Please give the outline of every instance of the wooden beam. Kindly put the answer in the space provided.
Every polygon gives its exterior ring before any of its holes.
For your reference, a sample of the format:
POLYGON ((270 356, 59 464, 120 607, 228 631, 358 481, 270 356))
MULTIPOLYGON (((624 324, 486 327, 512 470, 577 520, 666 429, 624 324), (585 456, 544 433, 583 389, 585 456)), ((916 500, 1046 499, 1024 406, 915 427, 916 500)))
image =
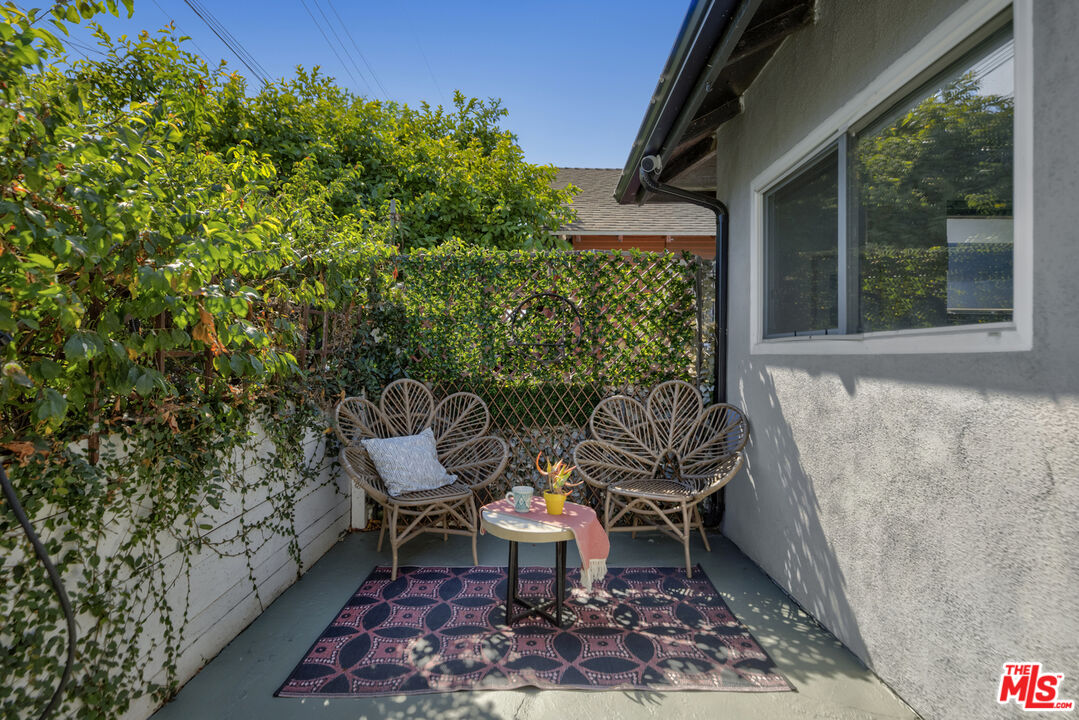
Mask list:
POLYGON ((814 16, 812 0, 808 0, 783 12, 768 18, 748 28, 739 41, 727 62, 727 67, 774 45, 803 27, 812 23, 814 16))
MULTIPOLYGON (((812 22, 814 16, 813 9, 813 0, 807 0, 780 13, 767 18, 749 27, 739 41, 727 63, 728 66, 768 48, 773 47, 786 37, 812 22)), ((679 142, 680 146, 690 145, 713 133, 719 126, 736 116, 742 111, 741 97, 735 97, 703 115, 692 120, 679 142)))
POLYGON ((661 182, 669 182, 702 161, 715 152, 715 135, 709 135, 692 146, 671 159, 664 168, 661 177, 661 182))
POLYGON ((680 140, 680 145, 691 144, 712 133, 721 125, 739 114, 742 110, 742 105, 740 97, 736 97, 703 115, 694 119, 689 125, 684 136, 680 140))

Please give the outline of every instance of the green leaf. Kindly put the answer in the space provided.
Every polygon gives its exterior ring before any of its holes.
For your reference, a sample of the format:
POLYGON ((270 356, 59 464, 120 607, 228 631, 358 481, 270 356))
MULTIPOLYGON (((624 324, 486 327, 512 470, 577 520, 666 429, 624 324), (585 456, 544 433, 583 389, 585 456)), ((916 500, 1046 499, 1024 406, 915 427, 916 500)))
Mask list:
POLYGON ((30 263, 51 269, 55 268, 53 261, 49 258, 43 255, 36 253, 29 253, 26 258, 30 263))
POLYGON ((62 372, 62 366, 50 359, 42 359, 36 363, 36 369, 40 376, 47 381, 52 381, 58 378, 62 372))
POLYGON ((14 44, 10 46, 12 58, 19 64, 26 66, 35 65, 39 60, 39 55, 35 49, 29 45, 14 44))
POLYGON ((154 375, 148 372, 144 372, 139 377, 135 384, 135 391, 141 396, 145 397, 149 395, 153 392, 155 384, 155 379, 154 375))
POLYGON ((46 221, 45 216, 42 212, 35 208, 27 205, 23 207, 23 212, 32 223, 43 228, 46 227, 46 221))
POLYGON ((231 368, 229 358, 225 355, 219 355, 213 358, 213 365, 217 372, 224 377, 229 377, 231 368))
POLYGON ((74 361, 91 359, 101 352, 104 348, 99 338, 94 334, 87 332, 75 332, 64 345, 64 351, 67 358, 74 361))
POLYGON ((231 357, 229 364, 234 374, 238 376, 243 375, 247 365, 243 356, 238 353, 231 357))
POLYGON ((22 367, 17 362, 8 362, 3 367, 3 376, 9 379, 17 385, 26 388, 33 388, 34 384, 30 377, 26 374, 22 367))
POLYGON ((38 420, 44 421, 51 420, 59 420, 63 418, 66 413, 68 404, 66 398, 56 390, 52 388, 46 388, 36 405, 34 411, 34 417, 38 420))

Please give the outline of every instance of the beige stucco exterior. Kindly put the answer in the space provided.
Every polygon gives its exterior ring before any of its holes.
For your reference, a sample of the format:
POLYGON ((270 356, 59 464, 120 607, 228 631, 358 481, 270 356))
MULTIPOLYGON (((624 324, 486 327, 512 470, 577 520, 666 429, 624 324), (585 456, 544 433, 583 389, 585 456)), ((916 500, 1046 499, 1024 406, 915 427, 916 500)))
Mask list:
POLYGON ((1011 352, 841 355, 763 354, 751 352, 751 232, 754 179, 965 4, 954 0, 820 1, 817 22, 787 40, 744 97, 745 111, 718 131, 718 195, 731 210, 731 309, 729 385, 731 401, 744 407, 752 423, 747 472, 728 485, 724 532, 926 718, 1015 717, 1019 709, 995 702, 1001 667, 1007 661, 1041 661, 1049 671, 1064 673, 1063 697, 1079 699, 1079 233, 1079 4, 1070 0, 1035 0, 1031 11, 1033 67, 1032 350, 1011 352))

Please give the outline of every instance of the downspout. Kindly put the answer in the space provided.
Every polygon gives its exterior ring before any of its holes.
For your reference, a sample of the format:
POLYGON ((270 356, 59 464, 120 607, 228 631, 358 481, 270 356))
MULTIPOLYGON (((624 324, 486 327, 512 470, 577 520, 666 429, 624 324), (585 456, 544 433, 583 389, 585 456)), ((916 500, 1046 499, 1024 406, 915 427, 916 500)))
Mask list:
POLYGON ((728 308, 729 264, 729 213, 726 205, 714 197, 704 193, 686 190, 662 183, 656 179, 661 169, 657 156, 646 156, 641 162, 639 173, 641 184, 650 192, 676 198, 712 210, 716 216, 716 280, 715 297, 716 319, 716 348, 714 368, 714 402, 727 403, 728 308))
MULTIPOLYGON (((719 403, 727 403, 729 276, 729 211, 725 204, 714 197, 703 193, 679 188, 657 181, 662 168, 660 158, 654 154, 643 157, 639 167, 639 178, 642 185, 650 192, 671 197, 709 209, 716 214, 716 285, 715 290, 716 346, 714 369, 714 382, 713 401, 719 403)), ((721 488, 718 494, 718 501, 709 525, 718 525, 722 520, 725 507, 725 488, 721 488)))

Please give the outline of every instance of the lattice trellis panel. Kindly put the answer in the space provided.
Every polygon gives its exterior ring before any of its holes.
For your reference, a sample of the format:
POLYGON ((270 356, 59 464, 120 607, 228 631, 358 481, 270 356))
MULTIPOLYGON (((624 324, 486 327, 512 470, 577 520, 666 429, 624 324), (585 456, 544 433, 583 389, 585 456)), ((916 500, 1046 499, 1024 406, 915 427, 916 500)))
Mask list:
MULTIPOLYGON (((502 481, 490 487, 484 501, 498 499, 514 484, 528 484, 542 489, 542 479, 533 467, 536 454, 571 461, 573 447, 588 436, 587 420, 600 399, 622 393, 642 399, 651 387, 666 380, 682 379, 710 389, 712 373, 710 350, 703 345, 711 339, 711 262, 686 254, 577 252, 513 253, 453 256, 418 253, 397 258, 400 298, 410 321, 386 332, 398 334, 395 342, 414 348, 407 374, 430 384, 438 396, 461 390, 477 393, 489 404, 493 432, 507 439, 512 455, 502 481)), ((596 506, 602 499, 582 486, 573 498, 596 506)))

